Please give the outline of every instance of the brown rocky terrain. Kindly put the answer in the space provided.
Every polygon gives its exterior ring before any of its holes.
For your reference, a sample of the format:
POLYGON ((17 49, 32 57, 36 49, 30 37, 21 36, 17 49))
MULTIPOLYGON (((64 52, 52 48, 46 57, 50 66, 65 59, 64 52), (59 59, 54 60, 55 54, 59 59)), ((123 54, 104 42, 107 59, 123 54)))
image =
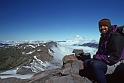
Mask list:
POLYGON ((51 49, 52 46, 57 46, 55 42, 46 42, 48 43, 33 44, 25 43, 14 46, 10 46, 0 47, 0 58, 1 56, 0 61, 0 71, 2 71, 14 68, 25 65, 30 65, 31 61, 32 63, 35 55, 37 58, 38 59, 39 59, 44 62, 46 61, 49 62, 53 59, 53 57, 50 53, 50 52, 52 53, 53 51, 51 49))
POLYGON ((75 54, 70 54, 72 55, 66 55, 63 59, 64 64, 63 64, 62 68, 59 68, 51 70, 42 71, 38 73, 35 74, 32 78, 25 80, 16 78, 12 78, 0 79, 0 83, 92 83, 89 79, 85 77, 81 77, 79 74, 79 70, 84 68, 83 66, 83 62, 79 60, 77 60, 77 58, 73 55, 75 54))

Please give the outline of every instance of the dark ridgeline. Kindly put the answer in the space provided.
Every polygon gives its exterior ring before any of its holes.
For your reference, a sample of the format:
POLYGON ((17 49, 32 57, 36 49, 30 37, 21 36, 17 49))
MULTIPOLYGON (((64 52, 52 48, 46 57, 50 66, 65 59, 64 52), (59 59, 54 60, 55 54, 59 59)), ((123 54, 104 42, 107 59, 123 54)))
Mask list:
POLYGON ((79 46, 86 46, 94 48, 98 48, 98 44, 94 43, 85 43, 79 46))
POLYGON ((55 46, 56 48, 57 44, 58 43, 54 42, 50 41, 52 42, 43 43, 39 43, 39 45, 37 44, 24 43, 17 45, 13 45, 0 43, 0 47, 1 45, 0 50, 0 71, 2 71, 15 68, 18 66, 23 65, 27 65, 25 64, 29 65, 33 60, 34 56, 35 56, 39 59, 44 62, 44 61, 48 61, 48 62, 52 60, 53 58, 53 56, 49 54, 49 49, 52 53, 54 51, 50 48, 53 46, 55 46))

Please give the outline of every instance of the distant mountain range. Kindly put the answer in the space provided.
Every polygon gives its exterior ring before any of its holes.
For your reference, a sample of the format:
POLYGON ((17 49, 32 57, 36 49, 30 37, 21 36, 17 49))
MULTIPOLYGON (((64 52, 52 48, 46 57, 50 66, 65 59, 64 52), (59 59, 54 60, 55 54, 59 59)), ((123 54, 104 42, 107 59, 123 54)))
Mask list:
POLYGON ((56 41, 60 44, 66 45, 79 46, 86 46, 94 48, 98 48, 98 40, 95 40, 84 37, 82 37, 78 35, 73 38, 69 39, 65 41, 56 41))
MULTIPOLYGON (((45 41, 40 41, 28 40, 24 40, 20 41, 22 40, 18 41, 13 41, 9 40, 11 41, 0 41, 1 44, 5 44, 14 45, 26 43, 34 44, 45 43, 45 41)), ((48 40, 48 42, 49 42, 49 41, 48 40)))
POLYGON ((98 48, 98 44, 94 43, 85 43, 81 45, 78 46, 86 46, 94 48, 98 48))
POLYGON ((9 46, 11 44, 6 44, 0 43, 0 47, 9 46))
POLYGON ((53 50, 51 48, 52 46, 56 46, 54 47, 58 46, 56 45, 57 43, 50 41, 52 42, 42 43, 35 44, 27 43, 23 43, 15 45, 11 44, 0 43, 0 58, 1 56, 0 61, 0 70, 4 70, 13 68, 23 64, 23 65, 28 64, 28 65, 34 60, 34 56, 36 56, 39 60, 44 61, 42 62, 48 61, 48 62, 52 60, 53 56, 49 53, 51 52, 52 54, 53 50))
MULTIPOLYGON (((68 45, 81 46, 86 46, 96 48, 98 47, 98 40, 94 40, 89 38, 78 36, 80 35, 76 35, 76 36, 70 39, 58 41, 53 41, 59 43, 59 44, 68 45)), ((0 41, 0 47, 5 46, 9 46, 21 44, 25 43, 30 44, 38 44, 48 42, 50 41, 33 41, 35 40, 31 41, 33 40, 28 41, 30 40, 26 40, 24 41, 0 41)))

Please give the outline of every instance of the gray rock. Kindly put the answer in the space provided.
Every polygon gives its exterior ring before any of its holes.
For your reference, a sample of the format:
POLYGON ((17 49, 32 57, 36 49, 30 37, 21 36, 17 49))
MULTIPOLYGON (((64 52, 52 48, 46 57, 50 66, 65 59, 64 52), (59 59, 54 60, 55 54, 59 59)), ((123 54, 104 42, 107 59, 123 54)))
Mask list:
POLYGON ((62 67, 61 73, 65 75, 71 74, 75 74, 79 75, 79 71, 80 69, 84 69, 83 62, 79 60, 76 60, 71 63, 68 63, 64 64, 63 69, 62 67))
POLYGON ((76 57, 77 56, 82 53, 84 53, 83 49, 74 49, 72 53, 75 53, 76 57))
POLYGON ((17 78, 11 77, 12 78, 0 79, 0 83, 28 83, 28 80, 21 79, 17 78))
POLYGON ((76 56, 73 54, 68 55, 64 56, 64 58, 62 60, 64 64, 63 65, 66 63, 70 63, 77 60, 76 56))
POLYGON ((91 81, 86 78, 81 77, 78 75, 73 74, 75 75, 70 75, 58 77, 54 77, 49 79, 44 82, 46 83, 93 83, 91 81))

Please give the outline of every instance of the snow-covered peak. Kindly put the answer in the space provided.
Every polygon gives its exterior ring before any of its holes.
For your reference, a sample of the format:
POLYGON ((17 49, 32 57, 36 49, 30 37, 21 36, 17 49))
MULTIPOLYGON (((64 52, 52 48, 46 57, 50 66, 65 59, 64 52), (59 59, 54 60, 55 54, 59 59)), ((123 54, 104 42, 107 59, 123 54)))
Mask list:
POLYGON ((4 41, 0 41, 0 43, 5 44, 16 45, 25 43, 29 44, 33 44, 46 43, 45 41, 41 41, 35 40, 37 41, 33 40, 20 40, 16 41, 8 40, 7 41, 3 40, 4 41))

